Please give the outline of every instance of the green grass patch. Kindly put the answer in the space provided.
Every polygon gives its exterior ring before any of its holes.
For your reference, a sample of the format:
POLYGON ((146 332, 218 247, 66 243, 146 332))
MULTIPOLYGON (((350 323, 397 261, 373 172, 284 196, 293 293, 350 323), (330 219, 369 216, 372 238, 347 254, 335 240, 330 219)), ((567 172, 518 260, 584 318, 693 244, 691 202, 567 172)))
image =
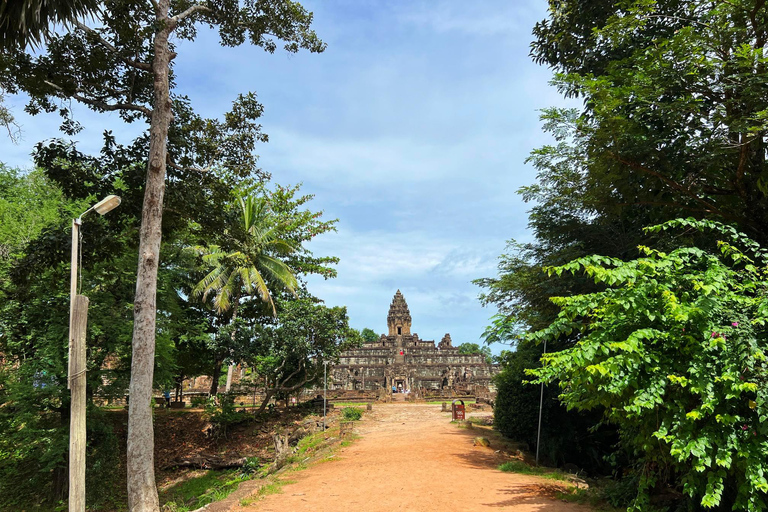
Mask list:
POLYGON ((160 500, 163 505, 163 512, 187 512, 201 507, 213 502, 223 500, 238 487, 239 483, 248 478, 233 470, 225 471, 208 471, 201 476, 188 479, 160 492, 160 500))
POLYGON ((340 442, 340 446, 343 447, 347 447, 351 445, 355 441, 361 437, 357 434, 351 432, 346 434, 345 433, 344 439, 340 442))
POLYGON ((606 502, 604 494, 601 490, 592 488, 578 488, 570 486, 564 491, 556 493, 556 498, 560 500, 578 504, 587 505, 594 510, 598 512, 622 512, 626 510, 626 507, 617 508, 606 502))
POLYGON ((319 432, 304 437, 299 440, 297 444, 297 450, 295 455, 300 458, 304 458, 304 456, 312 454, 321 446, 324 440, 324 436, 323 432, 319 432))
MULTIPOLYGON (((367 406, 369 402, 345 402, 336 401, 332 402, 335 406, 339 408, 344 407, 360 407, 367 406)), ((327 402, 331 403, 330 400, 327 402)))
POLYGON ((541 467, 531 466, 522 461, 514 460, 502 464, 497 468, 501 471, 540 476, 547 479, 568 481, 570 477, 566 474, 559 471, 541 467))
MULTIPOLYGON (((425 402, 426 404, 433 405, 439 405, 443 403, 446 403, 450 407, 452 403, 452 400, 432 400, 434 401, 429 401, 425 402)), ((464 404, 466 405, 476 403, 476 399, 472 399, 468 400, 463 400, 464 404)))

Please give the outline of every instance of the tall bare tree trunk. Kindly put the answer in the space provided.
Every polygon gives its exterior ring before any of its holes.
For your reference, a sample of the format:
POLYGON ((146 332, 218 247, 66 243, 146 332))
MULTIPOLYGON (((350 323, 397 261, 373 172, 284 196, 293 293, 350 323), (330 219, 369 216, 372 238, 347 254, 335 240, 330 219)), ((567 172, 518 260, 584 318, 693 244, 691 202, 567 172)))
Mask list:
MULTIPOLYGON (((231 335, 232 346, 234 346, 236 342, 237 334, 237 328, 235 324, 237 317, 239 301, 239 294, 236 294, 235 299, 233 305, 233 312, 231 321, 234 326, 232 330, 231 335)), ((234 363, 230 363, 228 366, 226 383, 225 390, 226 393, 229 393, 231 387, 235 365, 234 363)))
POLYGON ((215 362, 213 372, 211 386, 209 393, 212 396, 216 396, 218 392, 218 383, 221 373, 222 361, 218 359, 215 362))
POLYGON ((155 36, 152 68, 154 84, 154 98, 150 129, 150 141, 147 178, 142 212, 136 292, 134 304, 134 329, 133 333, 127 449, 127 485, 129 511, 134 512, 159 512, 159 504, 154 471, 154 437, 151 406, 155 349, 157 275, 160 255, 162 212, 166 170, 167 136, 172 115, 169 91, 169 64, 172 57, 168 45, 168 38, 174 24, 168 17, 170 0, 157 0, 156 16, 159 28, 155 36))

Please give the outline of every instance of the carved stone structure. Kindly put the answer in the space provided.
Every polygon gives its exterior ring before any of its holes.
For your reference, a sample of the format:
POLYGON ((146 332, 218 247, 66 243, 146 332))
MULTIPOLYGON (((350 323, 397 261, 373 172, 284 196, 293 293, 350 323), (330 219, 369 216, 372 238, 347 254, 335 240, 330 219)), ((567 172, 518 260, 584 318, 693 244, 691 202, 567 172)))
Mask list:
POLYGON ((457 348, 453 347, 450 334, 446 334, 436 346, 434 341, 420 340, 417 333, 411 333, 412 320, 408 306, 399 289, 392 300, 387 318, 389 335, 382 334, 378 341, 366 343, 361 347, 343 352, 340 357, 340 363, 330 369, 329 389, 391 392, 393 387, 399 391, 409 391, 417 396, 443 396, 487 394, 491 391, 491 377, 499 371, 495 365, 489 365, 481 354, 460 354, 457 348))

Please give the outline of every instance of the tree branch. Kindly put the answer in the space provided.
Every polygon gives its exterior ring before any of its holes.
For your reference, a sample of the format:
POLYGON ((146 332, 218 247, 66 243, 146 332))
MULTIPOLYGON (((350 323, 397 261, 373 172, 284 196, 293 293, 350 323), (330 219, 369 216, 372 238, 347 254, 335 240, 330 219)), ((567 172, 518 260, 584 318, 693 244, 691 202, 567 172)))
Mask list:
POLYGON ((633 169, 642 171, 658 178, 671 188, 676 190, 704 206, 706 211, 720 215, 724 218, 735 220, 733 216, 727 214, 714 205, 703 199, 682 185, 668 177, 660 173, 635 162, 628 161, 613 153, 610 153, 617 161, 633 169))
POLYGON ((181 13, 176 15, 171 18, 172 22, 177 23, 182 20, 188 17, 198 11, 206 11, 210 12, 211 11, 207 6, 200 4, 195 4, 190 7, 181 13))
POLYGON ((117 48, 103 38, 98 32, 78 21, 74 21, 76 26, 85 32, 92 35, 98 39, 100 43, 113 53, 117 54, 117 57, 127 65, 134 68, 151 72, 152 69, 150 65, 145 63, 133 60, 126 57, 120 56, 117 48))
POLYGON ((85 97, 77 92, 70 95, 65 92, 63 88, 49 81, 45 81, 45 83, 60 92, 81 102, 101 109, 105 111, 110 111, 127 110, 140 112, 148 116, 151 116, 152 110, 144 106, 127 103, 119 103, 111 104, 106 102, 85 97))

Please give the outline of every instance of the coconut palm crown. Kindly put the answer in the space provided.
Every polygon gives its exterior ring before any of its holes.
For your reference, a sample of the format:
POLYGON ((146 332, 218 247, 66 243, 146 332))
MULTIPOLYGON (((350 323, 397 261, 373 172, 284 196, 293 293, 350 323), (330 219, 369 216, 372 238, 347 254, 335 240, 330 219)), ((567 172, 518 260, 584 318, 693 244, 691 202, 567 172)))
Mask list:
POLYGON ((194 288, 193 293, 205 301, 212 295, 214 309, 219 313, 232 310, 235 315, 240 297, 245 296, 258 296, 263 301, 269 303, 276 317, 276 309, 268 284, 280 286, 295 294, 298 283, 293 271, 283 260, 299 250, 299 244, 291 240, 281 237, 280 225, 270 209, 268 201, 262 197, 248 195, 240 198, 242 227, 245 235, 233 245, 237 249, 228 251, 217 245, 195 248, 202 256, 205 263, 213 268, 194 288))

